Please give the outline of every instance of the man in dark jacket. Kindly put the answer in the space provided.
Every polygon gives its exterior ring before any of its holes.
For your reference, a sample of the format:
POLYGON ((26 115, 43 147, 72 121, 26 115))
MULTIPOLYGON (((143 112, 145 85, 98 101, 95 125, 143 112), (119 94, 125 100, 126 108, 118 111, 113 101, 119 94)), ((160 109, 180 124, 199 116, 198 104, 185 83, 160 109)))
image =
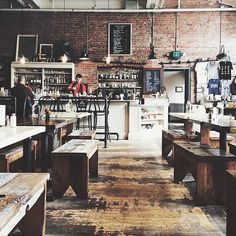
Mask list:
POLYGON ((11 89, 11 93, 17 100, 17 108, 16 106, 17 111, 16 113, 18 118, 28 118, 31 116, 32 112, 32 105, 34 97, 33 93, 32 92, 29 88, 25 86, 25 77, 24 75, 20 75, 18 78, 17 84, 11 89))

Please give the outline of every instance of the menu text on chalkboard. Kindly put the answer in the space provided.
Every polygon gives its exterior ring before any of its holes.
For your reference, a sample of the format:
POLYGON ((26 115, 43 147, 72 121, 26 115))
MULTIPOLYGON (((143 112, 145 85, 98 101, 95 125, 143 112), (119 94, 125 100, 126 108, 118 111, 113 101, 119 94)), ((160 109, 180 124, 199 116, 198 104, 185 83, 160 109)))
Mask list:
POLYGON ((113 55, 130 55, 132 46, 131 43, 131 37, 132 39, 131 33, 132 25, 129 23, 109 23, 108 34, 108 54, 113 55))
POLYGON ((161 72, 161 69, 157 69, 155 70, 145 70, 144 73, 144 80, 143 93, 155 93, 160 91, 161 72))

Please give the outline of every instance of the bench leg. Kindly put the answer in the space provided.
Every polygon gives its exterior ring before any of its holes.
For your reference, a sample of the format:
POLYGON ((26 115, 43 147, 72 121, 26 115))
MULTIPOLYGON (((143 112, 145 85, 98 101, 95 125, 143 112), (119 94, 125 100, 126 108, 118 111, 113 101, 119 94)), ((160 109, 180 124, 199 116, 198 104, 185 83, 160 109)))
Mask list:
POLYGON ((163 157, 167 157, 170 152, 173 148, 173 142, 170 141, 165 138, 162 138, 162 155, 163 157))
POLYGON ((89 162, 88 157, 82 157, 80 158, 71 158, 71 171, 70 176, 71 186, 78 198, 83 199, 87 199, 88 197, 88 190, 89 170, 89 162))
POLYGON ((198 162, 196 168, 196 192, 197 202, 199 202, 201 204, 206 204, 212 201, 213 203, 215 200, 215 191, 213 187, 213 164, 208 162, 198 162))
POLYGON ((56 157, 53 158, 52 179, 52 193, 55 198, 59 198, 63 196, 63 195, 66 191, 70 185, 70 162, 68 158, 56 157))
POLYGON ((185 159, 180 156, 184 154, 178 153, 179 152, 175 150, 178 148, 175 148, 174 151, 174 182, 178 183, 178 182, 182 181, 190 169, 189 170, 189 165, 187 161, 185 160, 187 159, 185 159))
POLYGON ((98 177, 98 149, 89 160, 89 173, 90 177, 98 177))
POLYGON ((40 196, 36 202, 32 207, 26 214, 19 224, 19 228, 23 235, 26 236, 33 236, 31 235, 38 236, 44 236, 45 234, 45 230, 46 210, 46 203, 45 205, 46 199, 46 186, 45 184, 45 189, 40 196))
POLYGON ((10 172, 10 168, 9 161, 7 159, 3 159, 1 160, 0 161, 0 172, 10 172))

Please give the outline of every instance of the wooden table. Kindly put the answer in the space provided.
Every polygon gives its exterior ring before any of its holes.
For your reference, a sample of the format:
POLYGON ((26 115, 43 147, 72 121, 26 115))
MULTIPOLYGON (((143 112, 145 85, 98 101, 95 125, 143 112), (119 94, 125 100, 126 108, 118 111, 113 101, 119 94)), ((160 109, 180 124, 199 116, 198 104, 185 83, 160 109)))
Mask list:
POLYGON ((0 235, 4 236, 9 234, 14 228, 17 224, 23 235, 28 236, 41 236, 45 235, 45 224, 46 214, 45 210, 46 206, 45 202, 46 196, 46 183, 49 178, 49 174, 45 173, 0 173, 0 235))
POLYGON ((53 149, 53 140, 49 145, 49 137, 52 141, 57 133, 59 142, 58 146, 62 145, 61 139, 62 139, 61 135, 62 131, 61 129, 66 126, 68 129, 67 131, 68 133, 72 131, 74 122, 76 122, 76 119, 70 118, 65 119, 59 118, 61 119, 56 118, 48 120, 44 119, 35 118, 24 120, 18 122, 18 125, 23 126, 42 126, 46 128, 46 132, 44 134, 42 145, 42 171, 47 171, 48 163, 48 155, 53 149))
POLYGON ((26 172, 30 172, 31 170, 31 154, 32 156, 31 147, 31 137, 40 134, 45 134, 46 128, 37 126, 33 127, 23 126, 18 126, 14 128, 10 127, 0 127, 0 134, 1 140, 0 145, 0 149, 19 142, 23 140, 23 144, 24 164, 24 171, 26 172))
POLYGON ((175 118, 181 119, 184 123, 185 129, 185 131, 190 132, 192 132, 192 129, 193 123, 200 124, 200 128, 201 142, 202 144, 206 144, 210 145, 210 130, 212 130, 216 131, 220 133, 220 149, 226 151, 227 139, 227 133, 229 133, 231 129, 231 128, 235 128, 231 125, 231 120, 221 120, 215 121, 209 120, 206 116, 202 116, 198 114, 194 113, 169 113, 169 115, 175 118))

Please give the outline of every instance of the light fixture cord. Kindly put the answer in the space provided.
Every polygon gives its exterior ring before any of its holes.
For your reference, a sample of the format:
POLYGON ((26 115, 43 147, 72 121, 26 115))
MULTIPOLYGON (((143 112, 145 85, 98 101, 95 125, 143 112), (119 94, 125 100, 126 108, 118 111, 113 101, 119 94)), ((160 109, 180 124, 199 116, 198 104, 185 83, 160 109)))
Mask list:
POLYGON ((177 43, 177 37, 178 31, 177 33, 178 23, 178 14, 176 11, 176 15, 175 19, 176 17, 175 22, 175 51, 176 51, 178 46, 177 43))
POLYGON ((65 14, 65 9, 66 5, 65 0, 64 0, 64 41, 66 41, 66 37, 65 30, 66 26, 65 25, 66 25, 65 20, 66 12, 65 14))
POLYGON ((23 12, 24 5, 23 0, 22 1, 22 18, 21 16, 22 22, 22 28, 21 33, 22 31, 22 37, 24 34, 24 10, 23 12))
POLYGON ((220 30, 219 28, 220 32, 218 33, 220 33, 219 38, 219 52, 220 52, 222 44, 222 12, 220 12, 220 30))
POLYGON ((89 22, 88 16, 86 16, 86 53, 88 53, 89 44, 88 39, 88 28, 89 24, 88 26, 89 22))
POLYGON ((151 20, 151 45, 153 48, 154 44, 154 14, 152 11, 151 20))

